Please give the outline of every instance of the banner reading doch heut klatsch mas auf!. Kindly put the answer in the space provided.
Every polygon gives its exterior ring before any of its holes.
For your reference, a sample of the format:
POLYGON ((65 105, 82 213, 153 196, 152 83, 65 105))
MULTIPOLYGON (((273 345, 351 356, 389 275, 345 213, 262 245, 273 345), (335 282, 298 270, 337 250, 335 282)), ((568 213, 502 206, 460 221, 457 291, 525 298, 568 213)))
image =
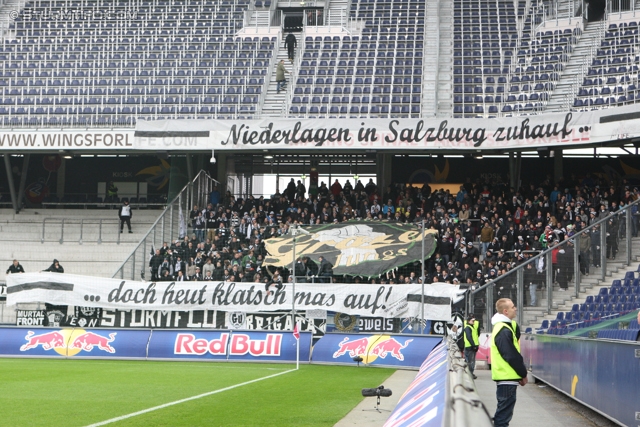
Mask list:
MULTIPOLYGON (((125 310, 132 309, 177 311, 206 310, 240 311, 244 312, 290 310, 294 301, 293 288, 289 283, 279 290, 268 293, 261 284, 220 282, 142 282, 53 273, 27 273, 7 276, 7 306, 14 306, 19 303, 47 302, 52 304, 95 307, 125 310)), ((421 285, 414 284, 394 285, 312 284, 298 284, 295 288, 295 307, 300 310, 320 309, 356 315, 388 318, 420 316, 424 307, 425 317, 429 319, 446 320, 451 319, 451 303, 461 299, 464 291, 453 285, 425 285, 425 295, 421 294, 421 285)))

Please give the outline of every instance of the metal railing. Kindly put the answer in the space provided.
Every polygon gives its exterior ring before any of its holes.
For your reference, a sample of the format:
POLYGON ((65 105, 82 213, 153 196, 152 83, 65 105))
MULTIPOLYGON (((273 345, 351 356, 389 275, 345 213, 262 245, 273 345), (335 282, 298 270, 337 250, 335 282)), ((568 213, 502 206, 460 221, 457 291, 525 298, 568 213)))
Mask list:
MULTIPOLYGON (((540 322, 538 319, 567 304, 582 303, 588 289, 599 285, 620 268, 630 265, 633 258, 637 253, 632 250, 632 239, 636 239, 638 232, 638 215, 632 214, 632 209, 640 204, 640 199, 614 212, 608 212, 583 230, 550 247, 504 274, 469 292, 467 303, 467 310, 483 322, 486 332, 491 330, 490 319, 494 313, 494 303, 499 298, 511 298, 518 309, 518 323, 524 327, 533 326, 540 322), (532 305, 532 298, 535 294, 536 304, 532 305), (527 271, 530 264, 535 272, 527 271)), ((559 311, 571 311, 570 307, 559 311)))
POLYGON ((80 245, 86 241, 100 244, 106 241, 120 244, 119 220, 111 218, 99 219, 81 219, 55 218, 43 218, 42 225, 41 243, 56 240, 61 244, 67 241, 77 241, 80 245), (103 229, 108 230, 107 237, 103 239, 103 229), (51 237, 53 233, 57 237, 51 237))
POLYGON ((160 248, 163 242, 173 241, 177 238, 183 238, 188 232, 189 211, 196 204, 201 210, 208 204, 210 193, 218 182, 209 176, 206 171, 200 171, 194 179, 185 185, 179 193, 165 208, 142 239, 111 277, 115 278, 135 280, 144 279, 151 252, 156 248, 160 248))

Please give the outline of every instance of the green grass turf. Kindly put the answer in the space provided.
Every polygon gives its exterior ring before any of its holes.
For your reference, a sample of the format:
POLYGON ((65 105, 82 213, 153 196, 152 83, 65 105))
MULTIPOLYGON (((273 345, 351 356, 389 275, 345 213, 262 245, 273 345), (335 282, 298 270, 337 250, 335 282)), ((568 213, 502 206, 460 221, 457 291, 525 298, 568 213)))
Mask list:
MULTIPOLYGON (((0 394, 3 398, 0 426, 84 426, 189 397, 292 369, 296 365, 268 364, 82 360, 15 359, 0 359, 0 394)), ((378 386, 393 373, 393 369, 341 366, 301 365, 300 370, 130 418, 109 425, 122 426, 332 426, 362 400, 360 389, 378 386)))

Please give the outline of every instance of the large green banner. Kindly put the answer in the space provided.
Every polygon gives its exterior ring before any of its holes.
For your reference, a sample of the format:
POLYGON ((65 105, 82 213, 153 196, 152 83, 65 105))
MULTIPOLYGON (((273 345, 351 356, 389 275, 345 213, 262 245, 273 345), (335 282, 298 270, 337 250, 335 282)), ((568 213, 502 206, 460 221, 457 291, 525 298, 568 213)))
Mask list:
MULTIPOLYGON (((436 230, 422 231, 417 225, 392 222, 364 221, 350 221, 348 222, 305 227, 306 234, 299 231, 295 237, 295 257, 307 257, 318 264, 320 255, 333 265, 333 275, 376 277, 398 267, 422 260, 422 242, 424 238, 424 258, 430 257, 436 249, 436 230)), ((285 236, 266 240, 265 244, 268 254, 265 260, 266 265, 290 267, 294 256, 293 237, 290 233, 285 236)))

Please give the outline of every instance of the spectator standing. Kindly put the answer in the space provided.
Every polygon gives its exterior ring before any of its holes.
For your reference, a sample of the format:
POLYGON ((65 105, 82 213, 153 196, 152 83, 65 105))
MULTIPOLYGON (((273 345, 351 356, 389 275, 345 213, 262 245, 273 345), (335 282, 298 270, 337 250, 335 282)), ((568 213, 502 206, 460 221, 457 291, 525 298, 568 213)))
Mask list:
POLYGON ((294 34, 293 33, 289 33, 285 39, 285 46, 287 49, 288 53, 288 57, 291 63, 293 63, 293 61, 295 53, 295 49, 297 46, 297 40, 294 34))
POLYGON ((161 254, 160 250, 158 248, 154 254, 151 258, 149 262, 149 266, 152 277, 152 281, 157 281, 159 278, 160 271, 159 269, 163 262, 164 258, 161 254))
POLYGON ((25 273, 25 271, 21 264, 17 261, 19 260, 14 259, 13 262, 7 270, 6 273, 7 274, 25 273))
POLYGON ((118 196, 118 189, 113 182, 110 182, 107 191, 107 197, 108 201, 112 201, 111 202, 116 200, 118 196))
POLYGON ((195 219, 193 223, 194 230, 196 234, 198 241, 199 242, 200 242, 204 241, 205 237, 205 230, 207 222, 206 218, 205 217, 202 212, 198 212, 198 216, 195 219))
POLYGON ((497 312, 492 319, 493 329, 491 339, 492 378, 497 384, 497 408, 494 417, 494 427, 508 427, 513 415, 516 399, 517 385, 525 386, 528 382, 527 375, 527 370, 520 352, 519 338, 520 334, 519 328, 515 321, 517 310, 511 299, 501 298, 496 303, 497 312))
POLYGON ((60 265, 58 260, 56 259, 54 259, 52 264, 45 270, 43 271, 59 273, 64 273, 64 268, 60 265))
POLYGON ((482 253, 483 257, 486 253, 487 247, 492 241, 494 237, 494 231, 489 222, 487 220, 481 230, 481 235, 482 253))
POLYGON ((474 379, 478 377, 474 374, 476 358, 476 354, 479 348, 479 322, 476 322, 475 315, 469 315, 468 320, 464 324, 464 345, 465 343, 464 352, 465 360, 474 379))
POLYGON ((291 74, 290 73, 290 72, 286 70, 284 64, 284 60, 280 60, 280 61, 277 66, 276 73, 277 92, 279 95, 281 88, 282 90, 286 86, 285 73, 291 74))
POLYGON ((132 233, 131 225, 132 211, 131 207, 129 204, 128 200, 124 200, 123 205, 119 208, 120 229, 120 233, 124 232, 123 231, 124 225, 126 222, 128 229, 128 233, 132 233))
POLYGON ((216 207, 220 202, 221 195, 216 185, 213 190, 210 194, 210 203, 214 206, 212 207, 216 207))
POLYGON ((320 267, 319 265, 318 276, 326 283, 330 283, 332 279, 330 279, 333 275, 333 265, 321 255, 319 258, 320 267))

